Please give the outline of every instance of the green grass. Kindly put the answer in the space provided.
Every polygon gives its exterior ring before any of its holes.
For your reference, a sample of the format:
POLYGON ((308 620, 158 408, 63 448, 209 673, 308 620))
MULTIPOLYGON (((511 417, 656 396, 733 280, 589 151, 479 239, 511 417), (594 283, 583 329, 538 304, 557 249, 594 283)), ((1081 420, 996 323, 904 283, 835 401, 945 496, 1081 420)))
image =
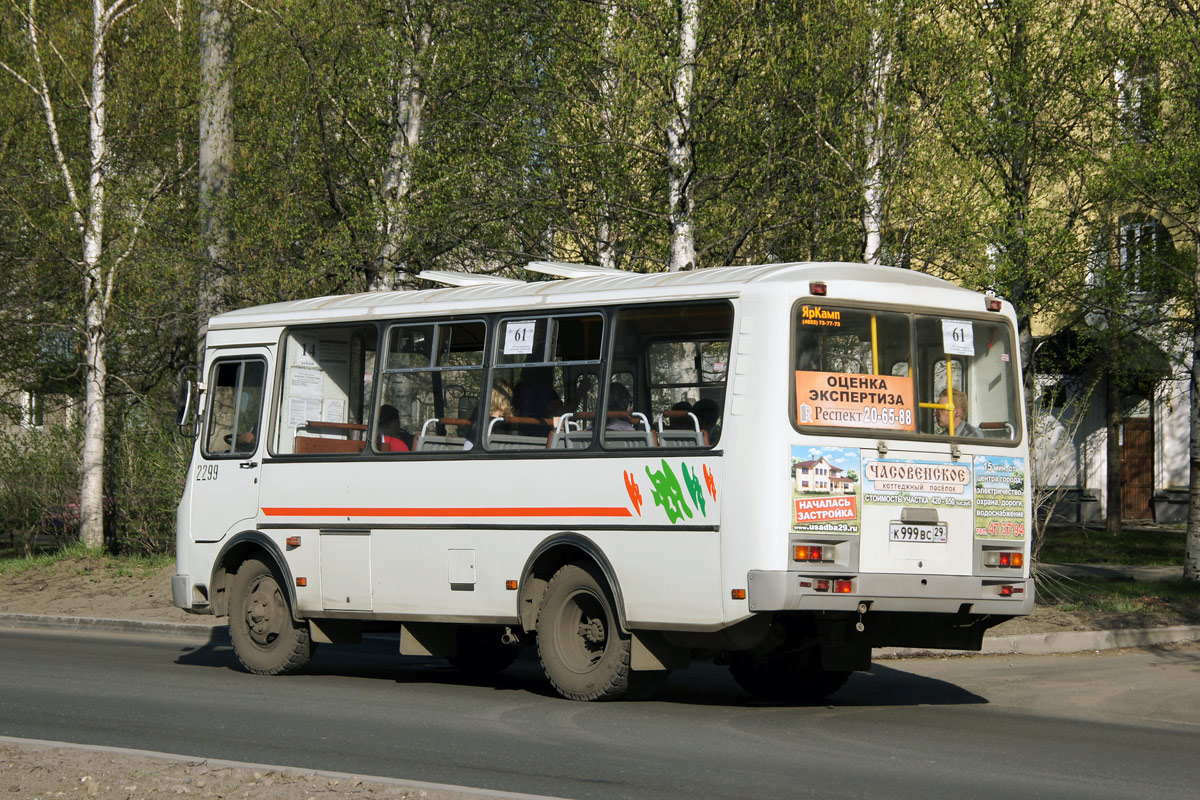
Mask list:
POLYGON ((1179 580, 1135 581, 1128 579, 1094 578, 1070 579, 1057 578, 1048 580, 1040 580, 1038 586, 1039 604, 1050 605, 1064 612, 1082 612, 1091 614, 1132 615, 1142 616, 1162 624, 1200 624, 1200 582, 1179 580))
POLYGON ((0 574, 19 574, 31 569, 45 568, 65 561, 82 572, 102 570, 106 574, 117 576, 138 576, 158 570, 174 561, 174 555, 143 555, 113 556, 98 550, 91 550, 77 543, 57 551, 39 553, 29 557, 8 555, 0 556, 0 574))
POLYGON ((1054 528, 1047 531, 1039 554, 1039 561, 1057 563, 1182 566, 1185 549, 1186 532, 1182 530, 1141 530, 1123 531, 1116 539, 1102 529, 1054 528))

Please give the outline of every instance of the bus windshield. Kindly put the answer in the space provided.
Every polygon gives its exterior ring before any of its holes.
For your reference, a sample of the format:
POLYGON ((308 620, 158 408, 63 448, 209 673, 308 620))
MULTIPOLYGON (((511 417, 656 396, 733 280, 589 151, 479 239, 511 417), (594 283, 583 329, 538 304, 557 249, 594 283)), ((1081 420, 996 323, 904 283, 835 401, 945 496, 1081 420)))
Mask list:
POLYGON ((795 343, 793 423, 801 430, 863 429, 924 438, 983 438, 999 444, 1017 442, 1020 434, 1016 369, 1011 330, 1002 319, 984 320, 806 303, 801 303, 794 314, 795 343))

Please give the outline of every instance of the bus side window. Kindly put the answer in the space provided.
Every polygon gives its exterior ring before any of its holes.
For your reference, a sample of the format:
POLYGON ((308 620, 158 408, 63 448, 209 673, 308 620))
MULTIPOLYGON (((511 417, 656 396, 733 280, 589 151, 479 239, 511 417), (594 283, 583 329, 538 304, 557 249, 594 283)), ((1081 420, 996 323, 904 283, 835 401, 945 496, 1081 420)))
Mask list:
POLYGON ((486 325, 481 319, 397 325, 389 329, 386 355, 381 372, 379 402, 373 429, 372 446, 377 453, 461 453, 474 451, 483 426, 481 416, 487 407, 481 400, 483 386, 486 325))
POLYGON ((617 317, 612 363, 624 365, 621 372, 613 375, 613 381, 627 383, 632 399, 629 424, 635 431, 601 436, 606 447, 622 448, 631 446, 629 440, 642 441, 641 430, 649 427, 651 447, 712 447, 720 440, 732 332, 733 308, 727 301, 704 301, 690 303, 632 307, 621 311, 617 317), (685 433, 669 423, 674 419, 664 412, 686 410, 680 419, 688 424, 692 432, 685 433), (635 376, 647 376, 640 383, 635 376))
POLYGON ((290 329, 285 335, 282 347, 283 374, 273 452, 284 455, 302 455, 357 454, 365 449, 368 414, 373 385, 378 335, 375 326, 344 326, 290 329))
POLYGON ((204 451, 207 456, 227 456, 244 457, 256 452, 261 434, 261 411, 266 371, 264 361, 258 358, 242 360, 224 360, 214 364, 209 392, 209 406, 204 451))

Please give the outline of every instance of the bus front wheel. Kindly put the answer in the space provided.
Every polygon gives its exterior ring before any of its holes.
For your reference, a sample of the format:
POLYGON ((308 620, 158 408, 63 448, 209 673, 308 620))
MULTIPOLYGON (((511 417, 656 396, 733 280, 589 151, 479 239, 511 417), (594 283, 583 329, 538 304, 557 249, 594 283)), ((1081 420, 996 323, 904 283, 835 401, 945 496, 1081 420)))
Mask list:
POLYGON ((293 673, 302 669, 309 663, 314 648, 307 625, 295 621, 292 617, 289 600, 270 564, 259 558, 250 558, 241 565, 234 578, 230 603, 229 628, 235 652, 242 665, 252 673, 272 675, 293 673))
POLYGON ((665 673, 636 673, 630 667, 632 638, 621 630, 608 589, 583 563, 565 565, 555 573, 545 590, 536 624, 539 655, 547 677, 560 695, 573 700, 602 700, 646 697, 665 677, 665 673))
POLYGON ((826 670, 821 668, 819 647, 815 643, 809 646, 774 652, 764 656, 741 652, 731 654, 730 671, 736 682, 756 699, 789 703, 810 703, 819 701, 841 688, 850 676, 850 671, 826 670))

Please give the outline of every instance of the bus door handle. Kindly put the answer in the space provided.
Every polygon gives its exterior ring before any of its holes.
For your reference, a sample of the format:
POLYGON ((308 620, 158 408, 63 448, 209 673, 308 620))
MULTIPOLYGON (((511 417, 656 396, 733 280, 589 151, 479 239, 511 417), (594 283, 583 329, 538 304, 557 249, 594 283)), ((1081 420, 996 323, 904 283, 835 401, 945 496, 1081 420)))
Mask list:
POLYGON ((239 463, 239 469, 252 469, 258 467, 258 462, 254 461, 245 461, 239 463))

